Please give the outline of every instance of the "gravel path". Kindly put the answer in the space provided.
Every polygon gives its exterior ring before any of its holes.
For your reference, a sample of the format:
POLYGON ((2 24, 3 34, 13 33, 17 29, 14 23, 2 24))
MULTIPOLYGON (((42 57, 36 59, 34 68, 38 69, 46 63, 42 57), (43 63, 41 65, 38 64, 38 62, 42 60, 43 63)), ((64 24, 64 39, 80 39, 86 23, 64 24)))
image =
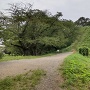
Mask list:
POLYGON ((62 78, 61 80, 59 73, 58 75, 58 70, 57 70, 60 65, 63 62, 64 58, 71 54, 71 52, 68 53, 65 53, 59 54, 52 56, 45 57, 34 59, 28 60, 30 59, 22 60, 16 60, 4 62, 0 62, 0 78, 3 78, 7 76, 12 76, 12 75, 14 76, 15 75, 24 73, 30 70, 34 70, 40 68, 38 69, 42 69, 46 71, 46 76, 41 80, 40 84, 36 86, 35 90, 62 90, 58 87, 61 82, 62 84, 62 78))

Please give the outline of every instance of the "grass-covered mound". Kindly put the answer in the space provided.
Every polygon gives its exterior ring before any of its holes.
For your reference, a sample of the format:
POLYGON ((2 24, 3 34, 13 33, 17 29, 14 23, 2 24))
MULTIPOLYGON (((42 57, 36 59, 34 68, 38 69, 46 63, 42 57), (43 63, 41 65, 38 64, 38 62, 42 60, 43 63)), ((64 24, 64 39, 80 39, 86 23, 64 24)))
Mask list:
POLYGON ((62 66, 62 70, 61 68, 62 72, 62 76, 64 77, 64 81, 65 80, 63 85, 61 86, 67 90, 90 90, 90 58, 82 56, 83 55, 77 54, 73 54, 69 56, 65 59, 65 60, 62 66))

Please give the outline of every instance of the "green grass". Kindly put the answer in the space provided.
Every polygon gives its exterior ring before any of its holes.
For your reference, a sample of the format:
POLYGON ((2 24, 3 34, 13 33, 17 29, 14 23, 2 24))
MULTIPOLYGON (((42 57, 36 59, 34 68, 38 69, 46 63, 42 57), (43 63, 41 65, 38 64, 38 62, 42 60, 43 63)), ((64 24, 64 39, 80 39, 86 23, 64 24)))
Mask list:
POLYGON ((42 76, 46 75, 44 71, 42 70, 37 69, 39 70, 30 71, 24 74, 18 75, 14 77, 6 77, 5 79, 1 79, 0 82, 0 90, 33 90, 36 84, 37 85, 40 81, 42 76))
POLYGON ((64 62, 61 69, 59 70, 62 71, 62 75, 64 79, 64 83, 62 84, 62 88, 65 88, 65 90, 90 90, 90 58, 82 56, 82 55, 75 53, 77 54, 73 54, 67 57, 64 62))
POLYGON ((17 60, 28 59, 32 59, 44 57, 49 56, 55 55, 57 53, 51 53, 49 54, 37 56, 17 56, 5 55, 4 56, 1 60, 0 58, 0 62, 4 61, 17 60))
POLYGON ((42 57, 40 56, 15 56, 7 55, 3 55, 5 56, 1 59, 0 60, 1 61, 5 61, 14 60, 27 59, 32 59, 42 57))

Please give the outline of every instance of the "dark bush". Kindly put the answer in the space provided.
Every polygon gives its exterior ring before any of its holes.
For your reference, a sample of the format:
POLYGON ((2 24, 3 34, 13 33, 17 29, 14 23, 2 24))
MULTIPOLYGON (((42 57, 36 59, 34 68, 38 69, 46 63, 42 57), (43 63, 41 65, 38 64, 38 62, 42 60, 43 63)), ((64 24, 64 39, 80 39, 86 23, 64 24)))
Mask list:
POLYGON ((83 55, 84 56, 88 56, 89 54, 89 49, 86 47, 81 47, 83 48, 79 48, 79 53, 83 55))
POLYGON ((0 58, 1 60, 4 55, 3 52, 0 52, 0 58))

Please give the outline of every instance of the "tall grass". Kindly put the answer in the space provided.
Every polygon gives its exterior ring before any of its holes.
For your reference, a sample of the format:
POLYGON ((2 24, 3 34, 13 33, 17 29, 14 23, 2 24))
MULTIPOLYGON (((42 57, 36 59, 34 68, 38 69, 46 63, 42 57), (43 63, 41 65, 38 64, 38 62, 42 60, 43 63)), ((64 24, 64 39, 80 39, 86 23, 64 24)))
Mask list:
POLYGON ((65 59, 65 60, 63 64, 61 69, 63 78, 64 78, 64 82, 62 86, 64 88, 67 90, 90 90, 90 58, 82 56, 83 55, 77 54, 73 54, 69 56, 65 59))

